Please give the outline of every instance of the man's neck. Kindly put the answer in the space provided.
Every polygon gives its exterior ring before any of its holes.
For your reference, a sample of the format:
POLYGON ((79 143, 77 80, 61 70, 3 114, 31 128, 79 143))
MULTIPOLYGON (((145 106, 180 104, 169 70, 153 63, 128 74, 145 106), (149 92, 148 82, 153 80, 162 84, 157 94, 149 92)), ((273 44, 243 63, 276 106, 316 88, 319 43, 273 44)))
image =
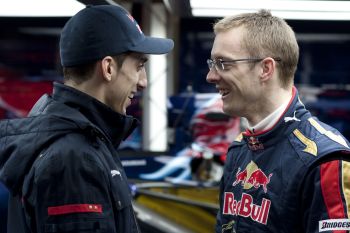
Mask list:
POLYGON ((249 128, 254 128, 257 132, 266 129, 270 126, 274 125, 286 108, 292 97, 292 90, 286 91, 288 90, 283 90, 270 95, 266 100, 259 103, 258 109, 254 112, 253 110, 251 113, 251 118, 247 117, 248 123, 249 128))

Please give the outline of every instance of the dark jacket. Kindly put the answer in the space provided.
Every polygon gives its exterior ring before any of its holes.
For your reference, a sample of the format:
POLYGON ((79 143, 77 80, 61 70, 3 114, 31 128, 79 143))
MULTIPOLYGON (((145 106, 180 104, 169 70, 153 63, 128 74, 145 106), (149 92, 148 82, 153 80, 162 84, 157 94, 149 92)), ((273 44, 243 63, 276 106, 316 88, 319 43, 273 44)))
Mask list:
POLYGON ((40 233, 51 232, 96 232, 117 233, 139 232, 132 205, 132 198, 126 176, 115 149, 120 143, 137 126, 137 121, 131 117, 120 115, 95 99, 79 91, 64 85, 55 82, 53 96, 44 95, 36 104, 27 118, 1 121, 0 126, 0 178, 10 191, 8 229, 8 233, 14 233, 35 232, 40 233))
POLYGON ((221 184, 220 199, 220 209, 218 214, 216 232, 221 233, 235 232, 242 233, 313 233, 324 231, 333 232, 331 228, 340 226, 344 224, 350 228, 347 222, 349 210, 350 192, 349 181, 350 155, 349 142, 335 129, 315 119, 300 101, 296 89, 293 89, 293 98, 286 111, 276 124, 269 130, 255 134, 246 132, 238 138, 229 149, 221 184))

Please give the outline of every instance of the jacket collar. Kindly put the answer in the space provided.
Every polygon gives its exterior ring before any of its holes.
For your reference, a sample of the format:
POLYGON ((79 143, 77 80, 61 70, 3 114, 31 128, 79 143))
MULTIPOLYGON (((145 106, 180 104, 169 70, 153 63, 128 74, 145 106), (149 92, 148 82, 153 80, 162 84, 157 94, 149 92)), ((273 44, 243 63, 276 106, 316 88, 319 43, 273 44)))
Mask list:
POLYGON ((91 96, 69 86, 55 82, 54 85, 52 98, 57 101, 70 107, 76 110, 81 114, 89 121, 94 125, 98 127, 107 137, 111 141, 113 145, 118 146, 121 142, 121 141, 126 139, 139 124, 139 121, 131 116, 125 115, 120 114, 114 111, 106 105, 91 96))

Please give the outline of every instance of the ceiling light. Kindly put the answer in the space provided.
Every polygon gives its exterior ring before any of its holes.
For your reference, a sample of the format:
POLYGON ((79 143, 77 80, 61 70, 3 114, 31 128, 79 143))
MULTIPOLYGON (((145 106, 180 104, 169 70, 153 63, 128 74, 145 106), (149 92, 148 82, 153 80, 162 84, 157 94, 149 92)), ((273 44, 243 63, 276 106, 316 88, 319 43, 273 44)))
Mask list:
POLYGON ((85 7, 85 5, 75 0, 54 0, 56 1, 50 0, 10 0, 12 1, 5 0, 1 0, 0 17, 69 17, 73 15, 85 7))
POLYGON ((234 1, 230 0, 190 0, 193 16, 210 17, 224 17, 224 16, 250 12, 255 12, 261 9, 269 9, 273 15, 286 19, 311 20, 350 20, 350 1, 322 1, 290 0, 236 0, 234 1))

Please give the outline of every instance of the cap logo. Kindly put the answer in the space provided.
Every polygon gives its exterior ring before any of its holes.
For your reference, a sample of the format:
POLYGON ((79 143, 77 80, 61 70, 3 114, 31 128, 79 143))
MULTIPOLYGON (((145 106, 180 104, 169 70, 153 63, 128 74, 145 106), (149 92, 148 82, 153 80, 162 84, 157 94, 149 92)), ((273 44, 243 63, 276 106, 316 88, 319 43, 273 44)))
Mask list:
POLYGON ((139 30, 140 34, 144 34, 143 33, 139 25, 133 17, 132 15, 128 14, 127 13, 128 18, 134 23, 138 30, 139 30))

